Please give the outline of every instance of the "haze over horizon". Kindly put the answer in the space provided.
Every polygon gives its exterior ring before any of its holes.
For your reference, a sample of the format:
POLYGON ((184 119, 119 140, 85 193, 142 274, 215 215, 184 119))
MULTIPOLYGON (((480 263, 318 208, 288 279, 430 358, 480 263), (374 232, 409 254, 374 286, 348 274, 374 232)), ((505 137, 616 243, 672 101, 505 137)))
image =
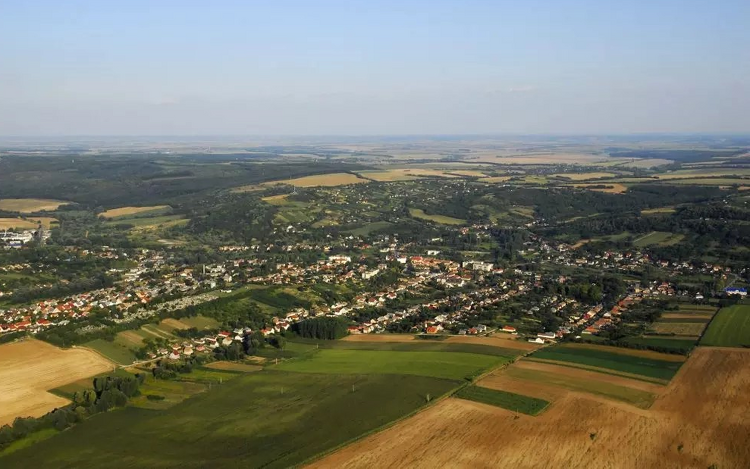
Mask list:
POLYGON ((531 134, 746 133, 750 127, 750 1, 722 0, 710 3, 691 1, 592 1, 396 1, 256 2, 129 1, 118 4, 88 1, 66 2, 9 0, 0 5, 0 135, 28 136, 101 135, 328 135, 531 134))

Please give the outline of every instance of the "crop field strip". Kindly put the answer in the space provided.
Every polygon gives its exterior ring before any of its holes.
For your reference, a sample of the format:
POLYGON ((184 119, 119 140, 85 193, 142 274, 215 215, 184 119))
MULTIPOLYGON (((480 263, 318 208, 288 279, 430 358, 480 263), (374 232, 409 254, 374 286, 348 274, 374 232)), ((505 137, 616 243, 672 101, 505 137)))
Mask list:
POLYGON ((587 348, 557 346, 543 349, 536 352, 529 357, 533 359, 546 360, 573 366, 582 366, 588 369, 601 369, 605 371, 621 373, 636 377, 641 377, 668 382, 675 374, 682 364, 682 360, 677 361, 666 354, 663 361, 644 357, 587 348))
POLYGON ((520 412, 525 414, 534 416, 539 414, 545 410, 550 404, 548 401, 510 392, 471 385, 462 388, 453 395, 458 398, 479 402, 503 408, 511 411, 520 412))

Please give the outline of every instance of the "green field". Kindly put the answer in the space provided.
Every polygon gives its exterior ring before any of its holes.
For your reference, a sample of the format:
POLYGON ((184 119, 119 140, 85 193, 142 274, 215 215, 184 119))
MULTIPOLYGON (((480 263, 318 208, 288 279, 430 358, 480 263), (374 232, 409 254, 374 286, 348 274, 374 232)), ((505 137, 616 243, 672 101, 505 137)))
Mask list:
POLYGON ((423 211, 425 210, 414 208, 410 208, 409 211, 410 215, 414 218, 422 219, 435 222, 441 224, 454 225, 458 225, 465 224, 466 220, 451 217, 442 215, 428 214, 423 211))
POLYGON ((181 318, 179 321, 184 324, 190 327, 194 327, 198 329, 211 329, 219 327, 219 322, 212 318, 199 315, 198 316, 181 318))
POLYGON ((113 361, 120 364, 127 365, 133 363, 136 359, 136 358, 132 350, 122 344, 115 342, 111 342, 101 339, 97 339, 92 341, 88 342, 83 345, 96 351, 113 361))
POLYGON ((319 347, 327 349, 363 350, 384 351, 413 352, 447 352, 468 353, 513 358, 520 355, 521 351, 512 349, 508 349, 489 345, 456 343, 444 343, 437 340, 416 340, 413 342, 360 342, 338 341, 319 341, 319 347))
POLYGON ((645 247, 653 245, 664 246, 670 246, 679 243, 684 237, 684 235, 667 232, 654 231, 644 236, 640 236, 633 241, 633 245, 637 247, 645 247))
POLYGON ((43 449, 28 446, 0 459, 2 469, 41 467, 141 468, 146 467, 217 468, 256 467, 282 468, 296 465, 316 455, 334 448, 414 411, 426 403, 428 394, 432 399, 444 395, 457 385, 455 381, 426 377, 399 375, 364 376, 358 375, 326 375, 265 371, 242 375, 164 410, 153 410, 130 407, 98 415, 46 440, 43 449))
POLYGON ((566 362, 611 370, 663 380, 670 380, 681 366, 681 362, 666 361, 609 352, 591 349, 560 346, 556 346, 540 350, 532 354, 532 358, 566 362))
POLYGON ((549 402, 544 400, 505 391, 491 389, 472 385, 460 389, 455 395, 456 397, 488 404, 529 415, 537 415, 547 408, 549 402))
POLYGON ((736 305, 728 307, 722 308, 716 315, 711 322, 701 340, 700 344, 710 346, 737 347, 750 347, 750 305, 736 305))
POLYGON ((360 374, 403 374, 435 377, 458 380, 469 378, 492 366, 498 365, 510 359, 470 353, 442 352, 405 352, 337 349, 322 349, 308 357, 287 361, 279 364, 275 369, 287 371, 311 373, 360 374))
POLYGON ((393 225, 389 222, 385 221, 377 221, 349 231, 352 235, 357 236, 366 236, 375 231, 390 227, 393 225))

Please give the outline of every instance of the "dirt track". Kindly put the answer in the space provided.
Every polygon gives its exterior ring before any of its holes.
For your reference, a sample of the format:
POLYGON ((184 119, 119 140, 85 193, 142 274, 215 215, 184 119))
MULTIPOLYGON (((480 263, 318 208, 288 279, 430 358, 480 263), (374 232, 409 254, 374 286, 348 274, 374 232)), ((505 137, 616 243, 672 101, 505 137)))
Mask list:
POLYGON ((750 350, 734 350, 698 348, 649 411, 624 407, 572 393, 559 398, 548 411, 537 417, 525 416, 487 405, 453 398, 445 400, 390 428, 347 447, 315 463, 311 467, 400 467, 522 467, 577 467, 596 468, 685 467, 706 468, 715 463, 719 468, 750 467, 750 404, 746 394, 750 386, 750 350))
POLYGON ((62 350, 44 342, 30 339, 0 346, 0 425, 11 423, 17 416, 40 416, 57 407, 66 405, 69 401, 45 391, 76 381, 102 373, 112 369, 112 363, 95 353, 85 349, 62 350))

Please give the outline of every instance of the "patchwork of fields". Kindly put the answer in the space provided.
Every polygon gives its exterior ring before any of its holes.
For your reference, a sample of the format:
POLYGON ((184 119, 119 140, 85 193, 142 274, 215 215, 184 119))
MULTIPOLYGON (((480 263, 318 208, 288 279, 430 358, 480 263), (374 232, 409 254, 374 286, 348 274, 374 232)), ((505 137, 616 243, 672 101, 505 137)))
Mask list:
MULTIPOLYGON (((363 468, 376 467, 408 467, 427 468, 443 466, 464 467, 703 467, 743 467, 750 458, 750 447, 746 444, 750 426, 746 417, 750 406, 742 390, 750 388, 750 351, 698 348, 672 382, 663 389, 648 411, 610 400, 575 392, 556 391, 557 398, 547 410, 534 418, 493 406, 461 399, 447 399, 388 429, 357 442, 315 463, 309 467, 363 468)), ((546 389, 547 385, 532 382, 528 390, 546 389)))

